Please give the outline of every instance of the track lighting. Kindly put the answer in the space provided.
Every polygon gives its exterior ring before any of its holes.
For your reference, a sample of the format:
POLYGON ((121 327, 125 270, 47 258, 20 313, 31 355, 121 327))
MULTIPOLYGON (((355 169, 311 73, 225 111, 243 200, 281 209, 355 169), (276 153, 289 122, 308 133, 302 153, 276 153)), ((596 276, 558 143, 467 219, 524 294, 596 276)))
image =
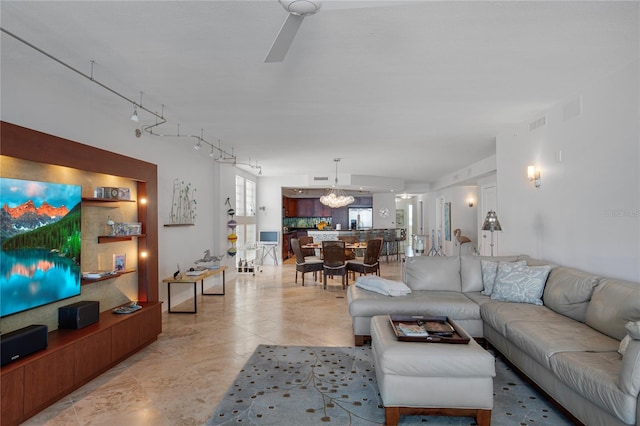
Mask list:
MULTIPOLYGON (((106 90, 130 104, 134 107, 133 113, 130 117, 131 121, 138 123, 139 121, 138 110, 143 111, 151 117, 155 117, 155 123, 145 125, 135 129, 134 133, 135 137, 140 138, 145 132, 152 136, 161 137, 186 138, 197 138, 198 142, 194 147, 195 150, 199 150, 203 143, 209 145, 211 149, 210 157, 221 163, 227 163, 231 160, 230 164, 246 164, 244 163, 237 163, 237 159, 233 151, 229 153, 221 147, 220 139, 217 146, 206 140, 205 141, 202 129, 200 136, 189 134, 181 134, 179 126, 177 134, 162 134, 154 130, 168 122, 164 115, 164 103, 162 106, 162 114, 150 109, 143 105, 143 91, 140 92, 139 101, 133 99, 110 87, 94 78, 94 72, 95 60, 90 60, 90 75, 63 61, 62 60, 3 28, 0 28, 1 32, 11 37, 21 43, 42 54, 73 72, 106 90), (214 148, 218 151, 218 157, 213 156, 214 148)), ((251 168, 259 169, 260 175, 262 171, 261 167, 256 165, 251 168)), ((305 2, 300 3, 302 6, 305 2)), ((306 0, 313 4, 310 0, 306 0)))

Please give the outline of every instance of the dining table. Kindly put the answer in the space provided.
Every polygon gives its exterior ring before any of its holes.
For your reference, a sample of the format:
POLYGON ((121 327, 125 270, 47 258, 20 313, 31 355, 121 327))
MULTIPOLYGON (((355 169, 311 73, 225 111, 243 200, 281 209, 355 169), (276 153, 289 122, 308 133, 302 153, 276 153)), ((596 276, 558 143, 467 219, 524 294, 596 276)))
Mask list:
MULTIPOLYGON (((366 249, 368 243, 364 242, 356 242, 354 243, 345 243, 345 249, 366 249)), ((315 249, 322 250, 322 242, 315 242, 313 243, 305 244, 300 247, 303 249, 315 249)))

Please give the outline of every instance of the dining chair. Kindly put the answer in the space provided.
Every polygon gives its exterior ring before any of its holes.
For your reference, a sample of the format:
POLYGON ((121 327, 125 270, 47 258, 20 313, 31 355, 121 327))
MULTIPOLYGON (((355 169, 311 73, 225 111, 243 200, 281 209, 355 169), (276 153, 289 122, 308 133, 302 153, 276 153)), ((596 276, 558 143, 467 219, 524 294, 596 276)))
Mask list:
MULTIPOLYGON (((343 241, 344 241, 346 245, 347 243, 352 244, 358 242, 358 237, 356 236, 338 236, 338 240, 343 241)), ((354 249, 345 249, 345 260, 351 260, 356 258, 356 254, 354 249)))
POLYGON ((357 271, 360 275, 372 273, 380 276, 380 265, 379 260, 383 243, 383 238, 375 238, 367 241, 367 246, 364 258, 362 259, 349 260, 346 264, 347 272, 351 271, 355 274, 357 271))
MULTIPOLYGON (((296 266, 295 283, 297 283, 298 272, 302 272, 302 286, 305 286, 305 273, 310 272, 314 272, 314 281, 317 281, 317 274, 319 271, 322 275, 323 267, 323 261, 318 258, 312 257, 305 257, 303 253, 298 239, 291 239, 291 246, 296 259, 296 266)), ((326 286, 326 279, 325 281, 325 288, 326 286)))
POLYGON ((342 286, 344 290, 348 284, 348 279, 346 271, 345 248, 345 241, 322 241, 323 251, 323 259, 324 265, 323 269, 324 275, 323 288, 326 289, 327 283, 327 276, 341 275, 342 279, 342 286))
MULTIPOLYGON (((314 238, 311 236, 301 236, 298 238, 301 247, 307 244, 310 244, 314 242, 314 238)), ((311 256, 316 257, 316 253, 315 249, 311 248, 312 249, 304 249, 303 247, 302 252, 305 257, 309 257, 311 256)))

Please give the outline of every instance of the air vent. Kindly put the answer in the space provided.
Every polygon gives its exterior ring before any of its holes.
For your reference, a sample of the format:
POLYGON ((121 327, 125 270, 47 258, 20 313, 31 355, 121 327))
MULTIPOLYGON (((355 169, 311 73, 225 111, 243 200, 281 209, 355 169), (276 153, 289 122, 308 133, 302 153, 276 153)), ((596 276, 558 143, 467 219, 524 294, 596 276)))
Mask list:
POLYGON ((543 127, 546 123, 546 116, 544 116, 540 118, 529 124, 529 130, 532 131, 538 128, 543 127))
POLYGON ((314 176, 313 180, 316 181, 327 181, 330 179, 327 177, 320 177, 314 176))

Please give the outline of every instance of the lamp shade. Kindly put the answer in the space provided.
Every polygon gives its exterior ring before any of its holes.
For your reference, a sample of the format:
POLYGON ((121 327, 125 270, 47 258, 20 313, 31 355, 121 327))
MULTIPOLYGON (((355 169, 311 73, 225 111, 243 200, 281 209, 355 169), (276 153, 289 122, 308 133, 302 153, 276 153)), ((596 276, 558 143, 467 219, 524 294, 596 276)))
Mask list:
POLYGON ((496 212, 492 210, 488 212, 482 227, 482 230, 497 231, 502 231, 501 226, 498 220, 496 212))

